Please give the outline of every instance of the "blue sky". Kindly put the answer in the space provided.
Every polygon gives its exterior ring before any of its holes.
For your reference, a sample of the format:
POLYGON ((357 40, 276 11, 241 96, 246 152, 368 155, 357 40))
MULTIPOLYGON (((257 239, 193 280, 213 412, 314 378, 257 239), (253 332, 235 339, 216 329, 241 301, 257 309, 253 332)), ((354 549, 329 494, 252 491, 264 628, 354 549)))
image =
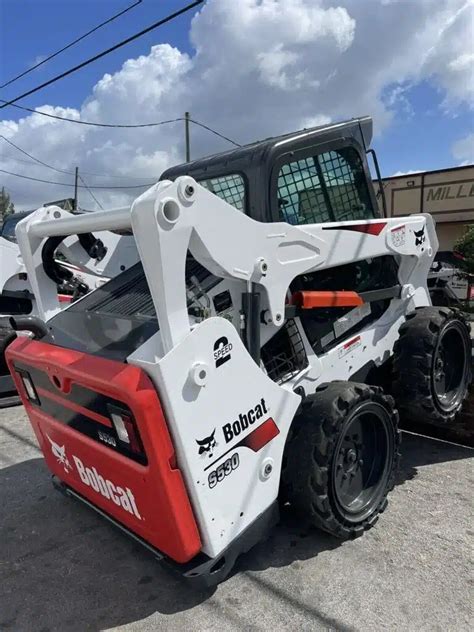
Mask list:
MULTIPOLYGON (((0 68, 0 84, 33 65, 38 56, 46 56, 128 6, 134 4, 134 0, 0 0, 0 19, 1 25, 0 51, 2 62, 0 68)), ((3 89, 0 94, 3 99, 12 98, 102 50, 107 48, 187 4, 189 0, 144 0, 141 4, 20 80, 3 89)), ((22 104, 32 107, 48 102, 78 107, 104 73, 117 71, 126 60, 147 53, 152 45, 161 42, 169 42, 183 50, 190 50, 188 34, 193 10, 107 56, 65 79, 24 100, 22 104)), ((9 116, 16 116, 10 108, 9 116)))
MULTIPOLYGON (((158 79, 149 77, 157 92, 156 108, 137 103, 133 120, 161 120, 189 108, 208 124, 239 141, 250 141, 257 137, 297 129, 314 116, 317 122, 367 114, 374 115, 376 134, 374 140, 383 174, 451 167, 466 161, 466 140, 474 131, 472 111, 462 85, 469 76, 464 67, 474 53, 471 39, 465 34, 469 14, 461 0, 439 0, 436 6, 420 0, 410 5, 412 22, 419 21, 418 33, 405 17, 408 2, 403 0, 320 0, 279 0, 288 14, 288 25, 299 10, 303 20, 315 22, 313 37, 278 23, 278 11, 271 11, 272 0, 265 0, 267 13, 257 0, 242 0, 241 12, 228 0, 208 0, 205 14, 193 26, 194 39, 203 50, 198 57, 190 39, 191 20, 197 9, 18 103, 32 108, 45 105, 81 109, 105 73, 115 74, 118 85, 124 61, 150 55, 151 46, 168 43, 178 51, 158 79), (187 100, 171 102, 169 94, 183 90, 188 76, 179 72, 166 90, 159 85, 174 77, 177 64, 192 64, 187 100), (452 13, 452 26, 443 36, 430 31, 427 19, 439 24, 439 33, 452 13), (241 74, 246 63, 249 67, 242 82, 243 91, 240 95, 231 84, 234 73, 241 74), (222 77, 206 92, 199 77, 222 77), (464 74, 454 85, 450 69, 462 65, 464 74), (453 156, 453 145, 464 140, 463 153, 453 156), (360 56, 356 66, 348 66, 350 54, 360 56), (424 55, 423 72, 417 70, 418 54, 424 55), (273 19, 274 40, 264 29, 273 19), (254 55, 245 57, 245 36, 254 55), (401 39, 399 46, 385 43, 389 37, 401 39), (340 7, 335 20, 327 6, 340 7), (336 81, 347 72, 348 80, 336 81), (375 59, 385 54, 386 62, 375 59), (407 51, 404 59, 404 37, 407 51)), ((125 0, 0 0, 0 84, 92 27, 134 2, 125 0)), ((0 98, 10 99, 183 6, 186 0, 145 0, 137 7, 45 65, 0 91, 0 98)), ((151 162, 154 172, 177 159, 176 139, 171 132, 155 139, 160 152, 168 153, 166 160, 152 151, 137 133, 134 157, 147 178, 151 162)), ((11 140, 45 161, 65 164, 56 140, 53 148, 45 135, 27 147, 31 136, 24 127, 7 131, 11 140)), ((146 73, 134 83, 129 102, 116 96, 122 88, 114 86, 117 106, 106 96, 111 118, 127 122, 134 107, 133 90, 149 89, 146 73)), ((89 166, 98 138, 85 141, 64 133, 64 152, 76 142, 76 162, 89 166)), ((207 138, 204 132, 193 130, 198 154, 228 148, 222 142, 207 138)), ((101 136, 100 143, 131 148, 133 136, 119 137, 111 131, 110 138, 101 136)), ((25 113, 10 107, 2 109, 0 119, 19 120, 25 113)), ((106 172, 125 173, 125 166, 119 164, 106 172)), ((39 169, 33 175, 44 178, 52 175, 39 169)), ((25 173, 26 165, 17 161, 17 172, 25 173)), ((123 80, 124 91, 130 86, 131 78, 123 80)), ((110 151, 103 161, 110 166, 110 151)), ((18 182, 8 181, 18 190, 18 182)))

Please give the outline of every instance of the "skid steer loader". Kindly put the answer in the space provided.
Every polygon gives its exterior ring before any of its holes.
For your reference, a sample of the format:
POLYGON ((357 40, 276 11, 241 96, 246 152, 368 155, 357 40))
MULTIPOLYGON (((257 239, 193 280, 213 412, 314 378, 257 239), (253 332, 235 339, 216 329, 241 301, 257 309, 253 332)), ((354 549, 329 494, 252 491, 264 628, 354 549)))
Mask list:
POLYGON ((366 160, 372 120, 364 118, 268 140, 172 169, 127 209, 67 218, 59 209, 41 209, 18 225, 17 236, 37 299, 40 317, 30 327, 33 337, 19 337, 6 348, 7 360, 57 488, 84 502, 176 568, 185 578, 210 585, 225 579, 239 554, 252 548, 278 520, 278 503, 287 503, 319 527, 342 539, 357 537, 376 523, 394 483, 400 444, 397 409, 436 423, 449 423, 461 407, 470 381, 470 340, 465 321, 450 309, 431 307, 426 278, 438 245, 433 221, 428 214, 389 219, 378 216, 366 160), (53 282, 46 273, 45 244, 60 237, 105 230, 133 233, 141 261, 61 312, 53 282))

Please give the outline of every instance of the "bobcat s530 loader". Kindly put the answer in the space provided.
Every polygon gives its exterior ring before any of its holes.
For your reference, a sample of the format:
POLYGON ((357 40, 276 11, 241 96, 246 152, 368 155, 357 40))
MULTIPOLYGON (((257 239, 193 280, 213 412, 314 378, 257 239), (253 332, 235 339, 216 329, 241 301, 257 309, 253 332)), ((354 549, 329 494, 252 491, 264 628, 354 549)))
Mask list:
POLYGON ((127 209, 73 217, 43 208, 17 225, 17 236, 42 317, 33 327, 34 339, 19 336, 6 350, 9 366, 57 487, 92 507, 192 579, 212 584, 225 578, 239 553, 249 550, 278 519, 278 502, 289 503, 319 527, 341 538, 357 537, 375 524, 392 489, 399 455, 398 408, 405 414, 448 424, 460 408, 470 381, 470 337, 465 322, 449 309, 431 307, 426 278, 438 245, 432 218, 427 214, 391 219, 378 217, 364 151, 371 138, 371 119, 357 120, 276 138, 172 169, 127 209), (51 238, 104 230, 134 233, 140 262, 62 311, 58 307, 55 283, 45 274, 42 253, 51 238))

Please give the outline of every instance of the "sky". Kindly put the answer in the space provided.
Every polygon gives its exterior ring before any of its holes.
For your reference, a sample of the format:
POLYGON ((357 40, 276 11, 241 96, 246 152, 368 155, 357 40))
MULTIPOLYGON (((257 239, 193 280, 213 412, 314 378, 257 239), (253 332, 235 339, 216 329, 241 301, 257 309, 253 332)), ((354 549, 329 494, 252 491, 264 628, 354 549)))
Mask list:
MULTIPOLYGON (((314 125, 370 114, 374 121, 374 141, 383 176, 474 163, 474 0, 208 0, 199 7, 62 80, 18 101, 19 105, 70 118, 105 123, 145 123, 182 117, 184 112, 241 144, 314 125)), ((0 110, 0 135, 59 172, 38 164, 0 138, 0 169, 40 179, 71 184, 76 165, 88 187, 138 186, 155 182, 166 167, 184 161, 183 122, 136 130, 96 128, 51 119, 8 106, 0 110)), ((134 2, 130 0, 0 0, 0 85, 134 2)), ((136 7, 60 55, 0 91, 0 100, 12 99, 187 4, 188 0, 143 0, 136 7)), ((41 203, 72 195, 72 187, 32 181, 0 172, 0 182, 10 193, 17 209, 37 208, 41 203)), ((145 189, 92 188, 94 198, 86 188, 80 190, 80 205, 89 209, 126 204, 145 189)), ((191 154, 195 158, 231 148, 229 143, 194 125, 191 129, 191 154)))

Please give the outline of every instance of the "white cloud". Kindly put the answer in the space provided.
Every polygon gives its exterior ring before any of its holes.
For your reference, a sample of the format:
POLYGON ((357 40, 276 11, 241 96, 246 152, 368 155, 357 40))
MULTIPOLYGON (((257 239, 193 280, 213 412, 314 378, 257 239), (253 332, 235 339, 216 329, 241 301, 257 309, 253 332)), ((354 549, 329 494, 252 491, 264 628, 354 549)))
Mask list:
MULTIPOLYGON (((137 123, 181 117, 186 109, 195 117, 241 143, 343 118, 371 114, 380 133, 396 114, 412 112, 406 89, 422 80, 429 80, 442 91, 446 109, 470 102, 474 83, 469 78, 472 50, 469 22, 473 5, 462 0, 418 0, 412 3, 384 0, 227 0, 209 0, 192 21, 190 38, 195 50, 191 56, 168 44, 154 45, 148 53, 124 63, 119 71, 101 77, 79 110, 67 107, 67 91, 62 104, 41 106, 42 111, 69 117, 106 123, 123 122, 137 123)), ((0 132, 32 154, 60 169, 71 171, 78 164, 88 184, 153 182, 167 166, 183 160, 183 123, 133 130, 92 128, 48 119, 34 113, 17 121, 0 121, 0 132), (121 175, 123 179, 97 178, 88 173, 121 175)), ((24 191, 23 206, 33 207, 46 200, 70 195, 71 190, 2 176, 1 183, 24 191)), ((14 161, 26 158, 0 142, 1 168, 39 178, 71 182, 73 177, 14 161)), ((191 151, 194 157, 228 148, 225 142, 193 126, 191 151)), ((123 204, 133 192, 99 190, 94 193, 105 204, 123 204)), ((85 191, 81 196, 82 204, 95 207, 85 191)))
POLYGON ((391 175, 390 177, 395 177, 412 175, 422 173, 424 172, 421 170, 408 170, 406 171, 398 171, 391 175))
POLYGON ((455 2, 445 2, 438 3, 442 8, 432 27, 434 40, 424 57, 423 73, 431 78, 445 93, 444 108, 449 111, 462 103, 468 104, 472 108, 474 104, 474 42, 473 35, 474 13, 474 0, 455 2))
POLYGON ((460 166, 474 164, 474 132, 455 142, 452 148, 452 154, 454 158, 460 162, 460 166))

